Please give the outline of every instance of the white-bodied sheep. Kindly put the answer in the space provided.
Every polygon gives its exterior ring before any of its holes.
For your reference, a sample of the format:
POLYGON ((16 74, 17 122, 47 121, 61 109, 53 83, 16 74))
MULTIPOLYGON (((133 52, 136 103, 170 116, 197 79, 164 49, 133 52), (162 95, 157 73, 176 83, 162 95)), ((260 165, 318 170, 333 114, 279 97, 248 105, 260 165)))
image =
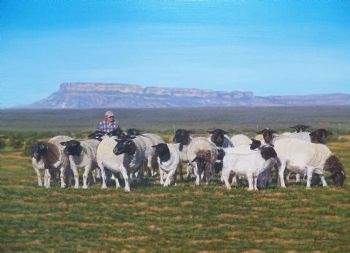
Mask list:
POLYGON ((145 157, 147 161, 147 170, 150 171, 151 176, 153 176, 156 174, 155 170, 157 169, 155 165, 156 165, 156 160, 155 149, 151 147, 154 146, 160 143, 164 143, 164 141, 159 135, 148 133, 143 133, 145 134, 137 135, 144 141, 146 148, 145 153, 145 157))
POLYGON ((87 139, 89 140, 76 141, 78 140, 73 140, 61 142, 64 147, 64 154, 69 158, 71 168, 73 172, 75 181, 75 189, 79 188, 79 169, 84 168, 83 181, 83 188, 86 189, 88 188, 87 181, 90 171, 96 168, 97 166, 96 158, 97 148, 100 142, 95 139, 87 139))
POLYGON ((279 176, 282 187, 286 187, 284 179, 284 172, 285 168, 296 173, 307 174, 307 188, 311 188, 312 173, 320 174, 323 186, 328 186, 324 178, 324 172, 326 169, 332 172, 332 173, 337 185, 342 185, 345 178, 345 174, 341 164, 331 152, 327 146, 323 144, 310 143, 294 138, 285 138, 287 139, 276 140, 274 143, 274 147, 281 161, 281 165, 279 169, 279 176))
POLYGON ((202 177, 202 173, 204 173, 204 177, 207 185, 214 174, 214 165, 216 161, 217 155, 217 150, 216 146, 205 137, 196 137, 198 138, 193 138, 191 143, 189 144, 188 149, 187 155, 191 165, 194 167, 194 173, 196 177, 196 181, 195 182, 198 186, 202 177))
MULTIPOLYGON (((97 149, 97 153, 96 158, 97 164, 101 171, 102 185, 103 189, 107 188, 106 179, 107 181, 106 173, 106 169, 107 169, 115 173, 121 173, 123 176, 123 172, 127 177, 127 172, 123 165, 124 155, 122 155, 116 156, 113 152, 113 150, 116 145, 116 137, 115 136, 111 137, 103 138, 99 145, 97 149)), ((116 184, 116 188, 119 188, 120 186, 119 182, 117 178, 114 178, 116 184)), ((128 191, 131 189, 126 189, 124 190, 128 191)))
POLYGON ((160 184, 164 186, 165 187, 170 186, 173 176, 174 178, 174 184, 175 182, 175 174, 177 170, 181 171, 181 161, 179 148, 179 144, 171 144, 161 143, 154 146, 155 152, 159 166, 160 170, 160 184))
POLYGON ((183 129, 177 129, 174 136, 173 141, 174 143, 178 143, 179 145, 180 157, 182 162, 185 163, 186 163, 186 176, 187 178, 191 176, 192 173, 193 175, 193 167, 190 163, 187 153, 188 149, 188 146, 191 142, 192 141, 191 132, 187 130, 183 129))
POLYGON ((143 169, 145 161, 146 144, 139 135, 134 138, 118 139, 114 149, 113 148, 113 153, 117 156, 123 155, 123 161, 121 171, 125 181, 125 191, 130 191, 130 187, 129 178, 131 174, 137 174, 140 178, 143 174, 143 169))
POLYGON ((273 147, 269 146, 264 146, 258 151, 252 150, 243 152, 242 153, 240 149, 238 153, 236 148, 229 148, 225 149, 225 155, 223 159, 223 165, 222 178, 227 188, 231 190, 231 186, 229 180, 230 176, 242 176, 247 178, 249 186, 248 190, 258 190, 257 185, 257 179, 260 173, 261 173, 268 169, 271 169, 274 165, 279 163, 276 152, 274 151, 273 147))

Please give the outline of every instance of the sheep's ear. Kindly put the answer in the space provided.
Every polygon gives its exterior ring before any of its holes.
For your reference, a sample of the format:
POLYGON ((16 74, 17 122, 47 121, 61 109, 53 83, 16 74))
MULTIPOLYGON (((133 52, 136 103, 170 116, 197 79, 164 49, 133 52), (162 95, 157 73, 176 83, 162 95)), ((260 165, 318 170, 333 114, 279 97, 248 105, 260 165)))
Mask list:
POLYGON ((63 146, 66 146, 67 142, 61 142, 59 143, 63 146))
POLYGON ((152 148, 156 148, 157 146, 158 145, 153 145, 152 148))
POLYGON ((263 130, 256 132, 258 134, 262 134, 263 132, 263 130))
POLYGON ((199 158, 195 157, 191 162, 191 163, 199 161, 197 159, 199 158))
POLYGON ((208 133, 213 134, 214 130, 210 130, 212 131, 208 131, 208 133))

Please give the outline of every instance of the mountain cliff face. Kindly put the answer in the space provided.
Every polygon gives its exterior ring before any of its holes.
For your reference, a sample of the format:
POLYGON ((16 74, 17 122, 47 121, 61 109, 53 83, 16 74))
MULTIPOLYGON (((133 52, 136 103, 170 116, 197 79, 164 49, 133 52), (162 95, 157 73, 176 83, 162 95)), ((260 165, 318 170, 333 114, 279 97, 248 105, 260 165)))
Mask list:
POLYGON ((324 95, 292 96, 258 97, 251 92, 246 92, 236 91, 230 92, 206 90, 188 88, 184 89, 180 88, 142 87, 138 85, 123 84, 115 83, 62 83, 59 90, 48 97, 33 104, 29 107, 40 108, 110 108, 114 107, 125 108, 158 108, 181 107, 198 107, 243 106, 295 106, 318 105, 350 105, 350 94, 328 94, 324 95))

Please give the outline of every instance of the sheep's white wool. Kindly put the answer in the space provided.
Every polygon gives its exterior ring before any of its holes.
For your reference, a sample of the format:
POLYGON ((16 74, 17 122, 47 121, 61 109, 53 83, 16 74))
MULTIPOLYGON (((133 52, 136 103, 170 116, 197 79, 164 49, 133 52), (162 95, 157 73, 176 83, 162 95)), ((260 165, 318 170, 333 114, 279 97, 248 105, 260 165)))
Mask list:
POLYGON ((197 156, 198 152, 203 151, 210 151, 210 155, 211 155, 210 159, 210 163, 208 164, 210 172, 211 171, 213 171, 214 164, 216 160, 217 154, 217 148, 215 144, 208 140, 208 138, 202 137, 197 137, 192 139, 191 143, 188 145, 187 156, 189 160, 190 165, 194 168, 194 173, 196 177, 196 184, 199 185, 201 177, 202 176, 198 174, 198 168, 196 162, 192 162, 197 156))
POLYGON ((86 189, 88 188, 87 183, 87 179, 89 174, 91 170, 95 169, 97 162, 96 157, 97 153, 97 149, 100 143, 98 140, 93 139, 90 139, 86 140, 80 141, 80 146, 82 147, 82 151, 80 155, 79 156, 75 156, 69 155, 68 157, 74 174, 75 182, 75 188, 79 188, 79 169, 84 168, 83 183, 83 188, 86 189))
POLYGON ((159 157, 157 158, 160 170, 161 170, 160 177, 160 183, 164 185, 164 187, 170 186, 171 180, 174 175, 181 165, 180 151, 179 150, 178 144, 167 144, 170 154, 170 158, 168 161, 164 162, 160 162, 160 158, 159 157))
POLYGON ((281 167, 279 171, 279 175, 281 182, 281 186, 285 188, 284 177, 284 170, 286 166, 290 171, 298 173, 302 173, 306 172, 308 177, 307 180, 307 187, 309 188, 311 184, 312 173, 316 173, 321 175, 321 180, 325 186, 325 182, 323 177, 324 169, 324 165, 326 161, 332 154, 328 147, 326 145, 306 142, 295 138, 283 138, 274 142, 274 147, 282 163, 281 167))
MULTIPOLYGON (((123 154, 116 156, 113 152, 113 150, 117 142, 115 141, 116 137, 106 137, 101 141, 97 149, 96 159, 98 165, 101 170, 102 178, 102 188, 107 188, 106 184, 106 180, 105 169, 106 168, 116 173, 122 173, 123 177, 128 174, 126 170, 123 166, 124 154, 123 154)), ((119 182, 117 178, 115 178, 116 185, 117 189, 119 186, 119 182)))
POLYGON ((237 152, 237 148, 229 148, 225 150, 225 155, 223 161, 223 165, 222 178, 224 181, 227 188, 230 189, 231 187, 229 181, 230 174, 233 173, 237 176, 242 176, 247 177, 249 186, 249 190, 257 190, 257 178, 259 174, 269 167, 274 166, 272 165, 276 162, 276 158, 270 158, 269 160, 265 161, 262 157, 259 151, 246 151, 245 153, 237 152))
POLYGON ((249 137, 243 134, 236 134, 238 135, 233 135, 230 140, 231 140, 232 143, 234 147, 237 147, 243 145, 247 145, 251 144, 252 141, 251 140, 249 137))
POLYGON ((145 155, 145 157, 147 161, 147 166, 150 171, 152 176, 155 175, 155 169, 157 168, 152 168, 152 159, 155 159, 155 149, 151 147, 160 143, 164 143, 164 141, 159 135, 148 133, 138 136, 144 141, 144 142, 146 146, 145 155))
POLYGON ((189 162, 193 161, 196 157, 197 156, 197 152, 202 150, 204 151, 208 150, 211 151, 212 161, 214 161, 215 163, 216 159, 217 153, 215 144, 214 144, 204 137, 195 137, 197 138, 193 138, 191 143, 188 145, 187 156, 189 160, 189 162))
POLYGON ((312 142, 311 141, 310 133, 308 132, 298 132, 300 133, 292 132, 294 133, 288 132, 286 132, 278 136, 276 136, 273 140, 274 143, 277 139, 278 140, 286 138, 293 138, 301 140, 308 142, 312 142))
POLYGON ((127 169, 128 173, 134 173, 139 171, 142 167, 145 159, 145 155, 147 147, 147 146, 142 137, 138 136, 132 140, 135 143, 136 147, 136 151, 133 155, 125 154, 124 155, 123 166, 127 169))

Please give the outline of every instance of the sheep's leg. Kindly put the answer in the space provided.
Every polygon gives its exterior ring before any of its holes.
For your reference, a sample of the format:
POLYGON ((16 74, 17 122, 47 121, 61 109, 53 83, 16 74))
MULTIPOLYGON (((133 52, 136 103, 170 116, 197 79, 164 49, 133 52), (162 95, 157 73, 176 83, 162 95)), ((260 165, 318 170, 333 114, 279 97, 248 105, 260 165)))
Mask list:
POLYGON ((106 174, 105 169, 102 163, 98 164, 99 169, 100 167, 101 173, 102 187, 100 188, 105 189, 107 188, 106 181, 106 174))
POLYGON ((236 186, 238 185, 238 176, 234 175, 232 178, 231 183, 231 185, 236 186))
POLYGON ((38 185, 40 187, 44 186, 43 185, 42 182, 41 173, 39 169, 34 167, 34 169, 37 175, 38 185))
POLYGON ((172 170, 167 174, 167 177, 164 184, 164 187, 170 186, 171 180, 171 179, 174 175, 176 171, 176 169, 172 170))
POLYGON ((286 165, 286 161, 285 160, 281 160, 281 164, 278 170, 279 177, 280 181, 280 184, 282 188, 286 188, 285 182, 284 179, 284 173, 286 165))
POLYGON ((255 191, 258 191, 257 184, 257 177, 253 177, 253 187, 255 191))
POLYGON ((66 168, 62 165, 60 169, 60 174, 61 188, 65 188, 66 187, 65 178, 65 172, 66 168))
POLYGON ((309 166, 307 168, 307 183, 306 188, 309 189, 311 188, 311 185, 312 175, 314 171, 314 168, 309 166))
POLYGON ((91 166, 92 167, 90 163, 89 165, 85 166, 84 170, 83 179, 83 189, 88 189, 88 187, 87 182, 88 176, 91 170, 91 166))
POLYGON ((200 183, 201 176, 199 170, 198 172, 198 167, 196 163, 194 166, 194 172, 196 179, 195 184, 197 185, 201 184, 200 183))
POLYGON ((120 188, 120 184, 118 179, 114 174, 113 172, 111 178, 115 181, 116 189, 120 188))
POLYGON ((163 185, 164 185, 164 184, 165 179, 164 181, 165 173, 161 168, 160 170, 160 184, 163 185))
POLYGON ((230 171, 227 171, 223 169, 222 173, 222 177, 221 177, 225 184, 227 189, 230 190, 231 188, 231 186, 229 180, 230 175, 230 171))
POLYGON ((121 173, 123 177, 125 182, 125 186, 124 191, 126 192, 130 192, 130 184, 128 174, 125 168, 123 167, 125 166, 121 166, 121 173))
POLYGON ((300 181, 300 174, 298 172, 295 177, 296 177, 296 182, 299 183, 300 181))
POLYGON ((79 188, 79 173, 77 167, 75 165, 71 165, 71 168, 73 172, 74 176, 75 184, 74 188, 77 189, 79 188))
POLYGON ((328 185, 323 174, 321 175, 321 179, 323 187, 327 187, 328 185))
POLYGON ((288 172, 286 177, 286 181, 289 182, 290 182, 290 178, 291 172, 288 172))
POLYGON ((254 190, 254 183, 253 174, 247 174, 248 184, 249 187, 248 188, 249 192, 250 191, 254 190))
POLYGON ((50 175, 49 169, 45 169, 45 173, 44 180, 45 184, 44 182, 46 188, 50 188, 50 184, 51 174, 50 175))
POLYGON ((193 167, 190 163, 186 163, 186 177, 189 178, 191 174, 195 173, 193 171, 193 167))
POLYGON ((180 162, 177 168, 178 172, 179 172, 180 180, 183 180, 182 165, 182 163, 180 162))

